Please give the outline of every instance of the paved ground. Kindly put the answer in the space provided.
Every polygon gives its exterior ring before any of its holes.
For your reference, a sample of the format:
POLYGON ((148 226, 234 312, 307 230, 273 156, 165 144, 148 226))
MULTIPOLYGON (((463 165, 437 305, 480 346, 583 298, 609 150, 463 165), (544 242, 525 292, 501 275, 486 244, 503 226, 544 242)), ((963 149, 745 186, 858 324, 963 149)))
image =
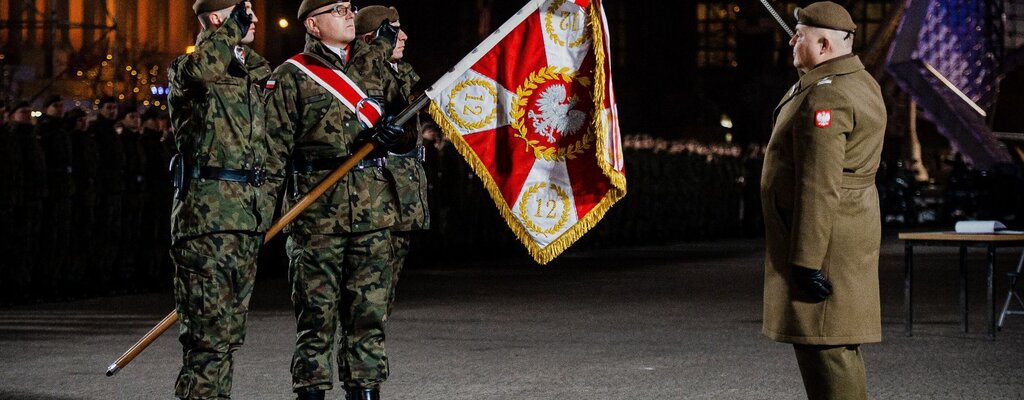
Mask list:
MULTIPOLYGON (((398 306, 389 326, 388 345, 393 374, 383 391, 385 399, 794 399, 804 396, 791 347, 771 342, 760 335, 763 244, 756 239, 724 242, 568 253, 550 265, 538 268, 526 259, 471 261, 412 267, 401 279, 398 306)), ((982 251, 971 251, 971 334, 959 332, 956 251, 949 248, 919 250, 915 337, 902 336, 902 244, 889 236, 884 241, 881 272, 884 343, 865 346, 870 396, 880 399, 1024 399, 1024 316, 1012 316, 993 342, 984 336, 982 251)), ((166 334, 116 377, 104 377, 105 367, 172 308, 169 292, 0 309, 0 399, 139 399, 170 398, 181 350, 173 334, 166 334)), ((237 399, 290 399, 288 368, 294 329, 285 281, 264 278, 257 283, 248 342, 238 355, 234 394, 237 399)), ((1003 249, 999 266, 998 304, 1005 296, 1005 271, 1015 265, 1018 252, 1003 249)), ((342 398, 340 391, 332 391, 330 398, 342 398)))

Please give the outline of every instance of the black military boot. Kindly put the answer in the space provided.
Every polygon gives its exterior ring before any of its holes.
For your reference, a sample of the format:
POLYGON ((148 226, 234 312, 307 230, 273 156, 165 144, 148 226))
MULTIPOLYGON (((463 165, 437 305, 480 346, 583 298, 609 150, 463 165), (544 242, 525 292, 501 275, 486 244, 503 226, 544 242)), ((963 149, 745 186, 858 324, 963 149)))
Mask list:
POLYGON ((365 388, 357 387, 355 388, 346 388, 346 400, 380 400, 379 389, 373 388, 365 388))
POLYGON ((302 391, 297 393, 297 400, 325 400, 325 390, 319 390, 315 389, 311 390, 302 391))

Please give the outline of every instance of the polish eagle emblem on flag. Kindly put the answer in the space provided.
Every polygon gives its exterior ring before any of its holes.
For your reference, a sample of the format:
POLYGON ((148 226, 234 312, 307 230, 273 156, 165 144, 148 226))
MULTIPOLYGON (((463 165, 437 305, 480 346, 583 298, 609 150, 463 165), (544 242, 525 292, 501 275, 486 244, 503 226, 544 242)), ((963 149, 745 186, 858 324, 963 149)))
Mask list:
POLYGON ((530 2, 427 91, 432 116, 481 179, 506 222, 537 262, 544 264, 558 255, 596 224, 613 204, 625 195, 626 190, 619 128, 610 68, 610 54, 604 13, 598 0, 535 0, 530 2))

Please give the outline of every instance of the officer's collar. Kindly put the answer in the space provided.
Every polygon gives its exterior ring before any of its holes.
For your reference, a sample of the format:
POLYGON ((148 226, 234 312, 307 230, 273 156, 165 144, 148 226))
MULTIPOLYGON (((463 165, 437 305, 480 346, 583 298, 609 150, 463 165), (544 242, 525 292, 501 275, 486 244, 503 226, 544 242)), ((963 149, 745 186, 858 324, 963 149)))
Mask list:
POLYGON ((367 46, 359 40, 353 40, 349 45, 347 49, 347 53, 348 62, 340 58, 337 53, 331 50, 319 39, 307 33, 306 38, 306 42, 304 52, 318 55, 324 57, 328 60, 336 67, 340 69, 347 68, 348 64, 367 49, 367 46))
POLYGON ((799 88, 805 88, 820 80, 829 76, 843 75, 855 72, 859 70, 863 70, 864 66, 857 55, 851 53, 847 55, 842 56, 829 60, 818 65, 800 77, 799 84, 799 88))

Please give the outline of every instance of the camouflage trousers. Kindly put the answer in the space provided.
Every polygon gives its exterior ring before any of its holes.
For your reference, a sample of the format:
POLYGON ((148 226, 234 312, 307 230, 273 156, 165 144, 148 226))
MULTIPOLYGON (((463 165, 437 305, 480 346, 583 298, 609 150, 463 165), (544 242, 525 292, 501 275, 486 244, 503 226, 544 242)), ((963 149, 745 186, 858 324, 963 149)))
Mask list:
POLYGON ((391 261, 393 257, 389 230, 383 229, 359 234, 311 235, 294 233, 288 238, 287 249, 290 260, 290 275, 297 328, 296 341, 291 368, 294 391, 313 389, 328 390, 332 388, 332 354, 336 349, 339 378, 345 387, 377 388, 386 380, 389 370, 384 346, 385 338, 385 316, 391 285, 391 261))
POLYGON ((235 233, 215 233, 176 243, 169 252, 175 265, 174 289, 176 308, 179 318, 179 339, 183 348, 183 364, 176 381, 175 396, 184 399, 229 399, 232 385, 233 353, 244 343, 247 312, 256 274, 257 256, 263 237, 257 234, 235 233))
POLYGON ((394 257, 391 264, 392 272, 392 287, 388 297, 388 302, 386 315, 390 316, 393 309, 396 293, 396 289, 400 274, 410 250, 411 239, 414 233, 410 231, 391 231, 391 241, 394 253, 394 257))

